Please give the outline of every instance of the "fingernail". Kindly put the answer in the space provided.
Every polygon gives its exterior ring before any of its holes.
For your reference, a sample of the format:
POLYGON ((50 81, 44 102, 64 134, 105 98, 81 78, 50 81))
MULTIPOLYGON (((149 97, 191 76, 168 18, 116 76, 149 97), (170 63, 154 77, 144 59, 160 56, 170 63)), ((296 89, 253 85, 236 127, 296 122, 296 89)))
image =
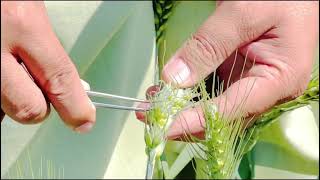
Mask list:
POLYGON ((176 84, 181 84, 188 80, 189 77, 191 73, 189 68, 183 60, 179 58, 175 59, 173 59, 169 61, 170 62, 166 64, 163 70, 163 75, 165 79, 166 80, 176 84))
POLYGON ((141 112, 136 112, 136 118, 139 120, 144 120, 145 118, 145 113, 141 112))
POLYGON ((90 89, 90 85, 85 81, 81 79, 80 78, 81 82, 81 83, 83 87, 86 91, 89 91, 90 89))
POLYGON ((89 132, 92 128, 93 127, 93 123, 91 122, 87 122, 85 123, 80 126, 76 128, 75 129, 76 132, 81 133, 85 133, 89 132))

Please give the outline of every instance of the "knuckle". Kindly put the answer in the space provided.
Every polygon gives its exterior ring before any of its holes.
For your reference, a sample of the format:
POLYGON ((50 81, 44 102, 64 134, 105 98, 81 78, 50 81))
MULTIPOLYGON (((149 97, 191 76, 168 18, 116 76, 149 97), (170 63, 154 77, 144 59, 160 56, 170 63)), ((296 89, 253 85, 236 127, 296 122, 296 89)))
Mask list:
POLYGON ((227 52, 227 43, 222 40, 220 40, 212 35, 211 36, 209 32, 204 32, 204 30, 199 30, 199 33, 193 35, 192 42, 196 48, 188 52, 192 52, 196 50, 201 52, 197 52, 196 56, 200 57, 198 58, 201 63, 210 67, 216 67, 223 61, 223 57, 226 57, 228 53, 227 52))
POLYGON ((26 17, 28 17, 27 14, 27 10, 25 6, 24 7, 23 2, 14 2, 14 4, 11 3, 6 5, 2 10, 1 14, 7 22, 13 26, 17 29, 27 29, 25 28, 29 26, 28 25, 26 17))
POLYGON ((257 5, 257 2, 243 1, 236 1, 234 2, 233 2, 230 8, 231 13, 233 18, 237 18, 239 21, 239 18, 244 18, 246 19, 251 18, 252 20, 252 13, 250 17, 250 11, 254 10, 255 7, 252 7, 257 5))
POLYGON ((252 16, 252 14, 257 14, 256 10, 264 5, 259 2, 241 1, 235 1, 237 2, 233 2, 230 8, 230 17, 234 23, 232 25, 234 29, 241 41, 247 41, 253 39, 255 39, 256 31, 257 31, 255 26, 260 23, 257 21, 261 21, 261 19, 252 16))
POLYGON ((234 1, 231 6, 231 9, 235 10, 240 11, 247 7, 248 7, 248 6, 250 2, 246 1, 234 1))
POLYGON ((29 103, 21 106, 16 114, 18 121, 24 124, 34 124, 40 122, 46 118, 47 112, 46 107, 43 106, 39 104, 33 103, 29 103))
MULTIPOLYGON (((256 28, 254 27, 257 22, 253 16, 252 18, 252 13, 249 6, 241 5, 241 9, 240 6, 236 11, 235 9, 237 15, 234 18, 234 20, 235 24, 234 24, 237 35, 240 39, 242 41, 247 41, 255 38, 256 32, 255 34, 255 30, 256 28)), ((248 2, 243 2, 240 4, 244 3, 245 4, 248 2)))
POLYGON ((1 3, 1 20, 4 20, 6 26, 10 27, 15 29, 15 32, 23 33, 23 34, 35 32, 33 31, 39 27, 43 18, 45 7, 43 2, 29 1, 30 2, 20 1, 10 1, 12 2, 7 2, 1 3))
POLYGON ((238 23, 239 23, 237 27, 237 34, 241 41, 245 42, 256 38, 256 34, 257 34, 254 26, 252 22, 252 20, 248 20, 248 19, 249 18, 244 15, 239 18, 238 23))
POLYGON ((59 99, 59 98, 64 99, 69 93, 72 86, 74 80, 76 79, 77 75, 75 68, 72 63, 68 62, 69 61, 64 61, 63 65, 56 68, 55 68, 54 72, 50 75, 49 76, 46 81, 44 87, 49 97, 50 96, 54 96, 59 99))

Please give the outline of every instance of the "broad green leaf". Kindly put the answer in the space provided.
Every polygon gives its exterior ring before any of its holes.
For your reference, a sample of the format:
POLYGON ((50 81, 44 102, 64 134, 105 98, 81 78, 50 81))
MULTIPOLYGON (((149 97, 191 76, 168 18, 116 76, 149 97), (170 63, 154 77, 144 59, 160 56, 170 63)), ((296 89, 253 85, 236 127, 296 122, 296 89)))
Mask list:
POLYGON ((252 153, 251 151, 247 153, 243 156, 243 157, 240 163, 238 170, 239 175, 241 178, 242 179, 250 179, 254 178, 254 175, 255 171, 254 172, 255 165, 253 161, 252 153))
POLYGON ((319 171, 319 132, 314 115, 308 106, 306 106, 285 114, 277 121, 276 121, 268 127, 261 133, 259 141, 253 150, 254 160, 257 165, 266 166, 302 174, 318 175, 319 171))
MULTIPOLYGON (((195 148, 193 144, 192 146, 192 143, 189 143, 184 146, 184 147, 179 153, 175 160, 174 161, 170 166, 169 168, 169 172, 166 174, 166 178, 168 179, 172 179, 176 177, 191 160, 195 157, 195 153, 196 153, 194 149, 195 148)), ((199 149, 196 150, 199 151, 199 149)))
POLYGON ((263 166, 256 165, 255 170, 256 174, 255 179, 319 179, 319 177, 318 176, 295 173, 289 171, 281 170, 276 168, 272 168, 263 166))
MULTIPOLYGON (((153 83, 155 56, 155 36, 152 6, 151 2, 128 1, 76 2, 53 2, 45 2, 49 16, 54 29, 65 48, 76 65, 82 79, 88 82, 93 90, 112 93, 134 97, 144 98, 144 90, 153 83)), ((35 126, 26 126, 18 125, 7 118, 1 126, 1 155, 1 160, 6 159, 11 161, 1 161, 1 178, 7 178, 21 177, 26 178, 39 177, 40 166, 44 169, 42 178, 57 176, 57 169, 62 166, 64 170, 64 178, 140 178, 144 177, 146 156, 144 150, 143 131, 144 125, 135 119, 134 113, 130 112, 104 109, 97 109, 97 124, 91 133, 82 136, 73 132, 64 125, 56 113, 52 111, 50 116, 43 124, 35 126), (41 164, 41 157, 50 161, 48 169, 46 164, 41 164), (32 169, 28 160, 28 155, 31 159, 32 169)))

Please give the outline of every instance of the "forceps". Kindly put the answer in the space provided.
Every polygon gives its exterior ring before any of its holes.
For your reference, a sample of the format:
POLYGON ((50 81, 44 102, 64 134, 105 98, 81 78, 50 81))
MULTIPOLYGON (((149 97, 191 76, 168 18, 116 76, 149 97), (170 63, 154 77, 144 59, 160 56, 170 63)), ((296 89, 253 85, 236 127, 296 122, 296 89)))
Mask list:
MULTIPOLYGON (((99 97, 109 99, 107 98, 111 99, 124 100, 128 102, 136 102, 145 103, 149 103, 149 101, 128 97, 116 95, 106 93, 98 92, 94 91, 86 90, 87 95, 90 97, 99 97)), ((113 109, 127 110, 132 111, 147 111, 150 109, 148 108, 142 108, 131 106, 125 106, 113 104, 103 103, 97 102, 93 102, 93 103, 95 106, 96 107, 108 108, 113 109)))
MULTIPOLYGON (((110 99, 124 100, 128 102, 132 102, 149 103, 149 101, 147 100, 143 100, 135 98, 128 97, 122 96, 106 93, 99 92, 93 91, 90 90, 90 85, 85 81, 81 79, 81 83, 84 88, 86 92, 89 97, 98 97, 110 99)), ((124 106, 113 104, 104 103, 96 102, 92 102, 95 107, 99 107, 106 108, 123 110, 136 111, 147 111, 151 109, 149 108, 140 108, 132 106, 124 106)), ((32 77, 29 72, 24 63, 22 61, 21 64, 30 77, 32 77)), ((4 116, 1 108, 0 115, 1 121, 3 117, 1 116, 4 116)))

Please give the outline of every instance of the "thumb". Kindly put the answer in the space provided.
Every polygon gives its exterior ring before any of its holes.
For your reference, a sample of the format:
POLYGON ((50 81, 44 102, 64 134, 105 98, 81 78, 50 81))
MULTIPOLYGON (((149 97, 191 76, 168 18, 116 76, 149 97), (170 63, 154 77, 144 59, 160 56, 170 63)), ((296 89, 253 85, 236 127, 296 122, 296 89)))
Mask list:
MULTIPOLYGON (((225 118, 231 120, 246 120, 242 125, 247 126, 252 123, 255 116, 267 110, 268 108, 277 103, 277 99, 279 99, 279 95, 277 91, 280 91, 280 86, 275 82, 271 80, 265 78, 259 77, 247 77, 233 84, 224 92, 219 96, 211 101, 216 105, 220 114, 225 118), (274 87, 272 88, 264 88, 266 87, 274 87)), ((203 110, 203 106, 202 108, 200 105, 193 108, 187 109, 179 114, 169 130, 168 136, 171 140, 179 137, 183 137, 184 134, 190 134, 195 135, 200 134, 203 132, 205 125, 205 120, 203 110)))
POLYGON ((222 2, 217 8, 214 14, 210 16, 184 45, 176 52, 163 69, 162 74, 162 79, 167 82, 177 84, 181 87, 188 87, 193 85, 200 80, 205 78, 213 71, 238 48, 254 40, 267 30, 272 26, 272 18, 265 16, 266 12, 256 12, 254 18, 250 15, 254 12, 249 12, 248 7, 242 7, 247 5, 246 4, 234 2, 222 2))

